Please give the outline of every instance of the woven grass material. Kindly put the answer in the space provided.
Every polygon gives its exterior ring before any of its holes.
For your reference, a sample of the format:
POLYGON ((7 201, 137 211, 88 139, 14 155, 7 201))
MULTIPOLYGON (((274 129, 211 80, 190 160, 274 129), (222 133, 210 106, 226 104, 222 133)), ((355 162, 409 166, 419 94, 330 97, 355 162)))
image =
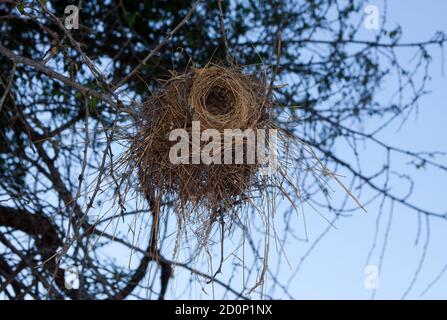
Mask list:
MULTIPOLYGON (((224 212, 229 208, 245 203, 249 198, 250 191, 259 188, 258 164, 191 164, 172 164, 169 158, 169 150, 176 142, 168 141, 169 134, 173 129, 183 128, 190 133, 192 121, 200 121, 201 129, 215 129, 222 133, 224 129, 266 129, 272 127, 269 115, 270 101, 266 98, 267 90, 265 83, 252 76, 243 74, 238 68, 228 68, 215 65, 200 69, 193 69, 183 74, 173 73, 171 78, 163 83, 153 97, 144 104, 141 113, 141 121, 126 157, 128 161, 132 162, 138 173, 140 189, 152 199, 154 195, 167 199, 174 199, 182 212, 208 212, 212 220, 217 219, 216 212, 224 212)), ((222 150, 229 147, 222 142, 222 150)))

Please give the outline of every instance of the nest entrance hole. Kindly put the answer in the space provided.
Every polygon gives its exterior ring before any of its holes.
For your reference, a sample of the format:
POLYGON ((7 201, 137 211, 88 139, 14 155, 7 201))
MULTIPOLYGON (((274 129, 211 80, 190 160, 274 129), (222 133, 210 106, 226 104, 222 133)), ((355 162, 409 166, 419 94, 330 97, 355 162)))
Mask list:
POLYGON ((213 115, 219 116, 220 115, 225 115, 229 113, 234 109, 235 103, 235 98, 233 93, 224 88, 220 87, 215 87, 210 90, 209 94, 205 97, 205 107, 208 112, 213 115))

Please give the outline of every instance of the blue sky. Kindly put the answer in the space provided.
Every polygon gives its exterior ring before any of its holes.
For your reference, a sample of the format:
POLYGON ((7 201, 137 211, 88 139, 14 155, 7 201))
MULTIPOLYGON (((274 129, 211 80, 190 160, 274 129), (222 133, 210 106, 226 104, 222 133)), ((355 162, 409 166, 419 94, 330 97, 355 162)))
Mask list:
MULTIPOLYGON (((290 285, 291 291, 297 299, 369 299, 372 293, 364 287, 365 276, 364 272, 367 256, 373 241, 378 210, 378 202, 368 207, 368 214, 357 213, 352 217, 337 222, 337 230, 332 230, 320 243, 306 260, 297 276, 290 285)), ((411 117, 402 129, 392 126, 381 135, 382 139, 392 145, 417 151, 447 151, 446 127, 447 111, 447 79, 441 73, 441 49, 433 48, 433 61, 430 72, 432 78, 427 87, 432 92, 421 100, 418 114, 411 117)), ((417 216, 414 212, 400 206, 395 205, 390 235, 379 277, 379 288, 376 293, 376 299, 400 299, 411 282, 420 261, 425 241, 425 227, 423 223, 419 244, 415 245, 418 229, 417 216)), ((415 0, 398 1, 388 1, 387 10, 387 26, 392 27, 398 24, 402 26, 403 32, 402 42, 415 42, 430 39, 438 29, 447 32, 447 2, 440 0, 419 1, 415 0)), ((422 297, 421 293, 447 263, 447 256, 445 248, 447 237, 447 222, 440 219, 431 219, 430 224, 430 238, 426 257, 419 276, 407 298, 447 299, 447 274, 422 297)), ((436 170, 409 171, 417 183, 411 202, 438 212, 447 211, 446 194, 446 174, 436 170)), ((386 209, 380 224, 377 246, 369 264, 378 264, 389 215, 386 209)), ((372 167, 377 163, 383 163, 383 154, 377 154, 370 150, 371 146, 365 145, 363 151, 369 155, 363 165, 372 167)), ((311 236, 315 237, 324 226, 322 222, 311 218, 310 226, 311 236)), ((413 51, 399 50, 399 57, 403 63, 410 61, 413 51)), ((399 193, 401 188, 403 194, 408 187, 405 183, 395 182, 391 187, 399 193)), ((385 86, 393 87, 397 79, 389 78, 385 86)), ((369 1, 369 4, 376 4, 383 10, 382 1, 369 1)), ((378 99, 387 99, 388 95, 384 92, 378 99)), ((307 248, 295 247, 299 254, 307 248)), ((439 159, 445 165, 446 157, 439 159)), ((369 194, 365 193, 363 197, 367 199, 369 194)), ((402 159, 394 159, 398 162, 402 159)))

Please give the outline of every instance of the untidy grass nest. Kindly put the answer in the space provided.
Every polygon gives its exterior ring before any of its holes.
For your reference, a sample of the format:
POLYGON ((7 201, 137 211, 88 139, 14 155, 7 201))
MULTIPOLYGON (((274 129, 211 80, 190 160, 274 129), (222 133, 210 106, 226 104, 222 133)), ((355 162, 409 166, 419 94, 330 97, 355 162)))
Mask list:
MULTIPOLYGON (((226 67, 213 65, 198 69, 191 69, 183 74, 173 73, 169 79, 163 82, 150 99, 143 104, 140 114, 141 119, 126 158, 132 162, 138 173, 140 188, 147 195, 152 198, 156 196, 167 199, 175 199, 179 211, 191 213, 205 212, 209 214, 208 220, 215 220, 218 214, 243 203, 249 200, 251 191, 260 187, 259 163, 225 164, 198 164, 171 163, 169 156, 171 147, 177 142, 169 140, 169 134, 173 129, 182 128, 191 134, 193 121, 200 121, 200 130, 215 129, 222 133, 224 129, 268 129, 273 127, 270 117, 271 101, 268 96, 266 83, 251 75, 246 75, 237 67, 226 67)), ((222 142, 222 150, 229 147, 222 142)))

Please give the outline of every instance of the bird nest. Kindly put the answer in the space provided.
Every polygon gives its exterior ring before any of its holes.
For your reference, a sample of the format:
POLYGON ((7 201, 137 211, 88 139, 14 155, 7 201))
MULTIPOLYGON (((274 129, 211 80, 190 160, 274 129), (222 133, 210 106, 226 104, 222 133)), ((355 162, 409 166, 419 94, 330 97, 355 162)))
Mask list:
POLYGON ((173 73, 171 78, 163 83, 152 97, 141 108, 141 119, 127 156, 133 163, 138 172, 140 187, 146 195, 156 195, 178 199, 180 207, 196 210, 205 209, 210 212, 228 208, 246 201, 247 195, 257 184, 259 163, 249 163, 245 157, 241 163, 225 163, 224 153, 231 151, 233 160, 237 158, 236 152, 247 152, 253 141, 242 140, 242 144, 237 145, 235 138, 230 145, 221 139, 220 143, 215 141, 209 155, 215 159, 214 163, 197 162, 194 158, 201 155, 210 141, 203 141, 203 134, 208 128, 224 136, 227 129, 252 130, 273 128, 270 116, 271 101, 267 97, 266 84, 253 76, 243 74, 239 69, 210 66, 200 69, 193 69, 183 74, 173 73), (171 141, 170 136, 174 129, 180 129, 189 135, 189 155, 183 158, 182 163, 173 163, 171 150, 178 141, 171 141), (193 135, 198 132, 201 136, 200 142, 194 143, 193 135))
POLYGON ((262 77, 244 73, 240 68, 215 65, 208 65, 203 68, 192 68, 183 73, 173 72, 167 80, 162 81, 149 99, 145 101, 137 111, 134 133, 129 138, 130 144, 120 163, 126 166, 127 177, 136 177, 139 191, 144 194, 151 204, 159 207, 154 210, 159 211, 160 204, 170 203, 171 212, 176 213, 179 230, 186 226, 197 225, 196 234, 201 242, 205 242, 214 222, 228 216, 234 220, 240 207, 256 202, 255 198, 277 183, 267 174, 279 148, 285 144, 278 143, 282 136, 269 134, 278 131, 272 119, 273 105, 268 84, 262 77), (181 148, 177 148, 184 138, 188 142, 181 148), (179 152, 187 150, 186 156, 179 157, 179 152), (227 140, 228 129, 232 131, 231 139, 227 140), (223 138, 216 140, 216 134, 223 138), (233 161, 228 162, 226 156, 233 161))

